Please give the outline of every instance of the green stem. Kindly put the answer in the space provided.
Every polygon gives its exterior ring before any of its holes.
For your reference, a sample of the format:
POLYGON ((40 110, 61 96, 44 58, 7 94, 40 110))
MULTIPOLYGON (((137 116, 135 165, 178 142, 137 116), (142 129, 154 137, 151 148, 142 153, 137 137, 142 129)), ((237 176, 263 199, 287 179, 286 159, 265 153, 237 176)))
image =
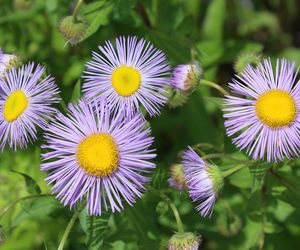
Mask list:
POLYGON ((175 205, 170 199, 170 198, 165 195, 165 194, 158 190, 152 187, 149 187, 150 190, 154 193, 161 197, 170 207, 171 208, 175 218, 176 219, 177 227, 179 233, 183 233, 184 231, 183 224, 179 214, 178 210, 175 205))
POLYGON ((78 0, 78 1, 74 9, 73 14, 73 22, 76 23, 77 21, 77 15, 81 5, 83 2, 83 0, 78 0))
POLYGON ((222 153, 215 153, 213 154, 209 154, 202 156, 202 158, 203 160, 215 158, 225 158, 236 161, 240 163, 243 163, 248 165, 252 164, 256 162, 256 160, 241 160, 230 156, 222 153))
POLYGON ((78 218, 81 211, 81 209, 78 209, 74 214, 68 224, 66 228, 60 243, 58 249, 59 250, 63 250, 65 243, 67 240, 72 228, 73 228, 73 227, 75 223, 78 218))
POLYGON ((201 79, 200 84, 208 86, 214 88, 224 95, 229 95, 229 93, 223 88, 219 85, 211 81, 205 80, 206 79, 201 79))
POLYGON ((34 194, 36 195, 31 195, 23 197, 20 198, 16 200, 3 209, 0 214, 0 218, 1 220, 3 216, 10 210, 19 202, 23 200, 31 199, 34 198, 45 197, 52 196, 52 194, 34 194))

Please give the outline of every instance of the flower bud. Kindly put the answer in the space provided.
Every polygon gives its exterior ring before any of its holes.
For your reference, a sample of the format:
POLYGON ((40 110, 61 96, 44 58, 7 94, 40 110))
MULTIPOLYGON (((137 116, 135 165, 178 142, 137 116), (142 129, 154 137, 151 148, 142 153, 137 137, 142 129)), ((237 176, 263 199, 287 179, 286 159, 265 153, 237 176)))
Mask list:
POLYGON ((21 63, 19 56, 12 54, 4 54, 2 50, 0 48, 0 77, 4 77, 6 71, 9 70, 14 67, 18 67, 21 63))
POLYGON ((75 22, 73 18, 73 16, 68 16, 64 18, 63 18, 59 25, 59 30, 63 36, 71 45, 75 45, 76 44, 84 37, 86 30, 87 26, 84 20, 80 19, 75 22))
POLYGON ((183 232, 185 233, 177 233, 172 236, 168 243, 168 250, 198 250, 199 246, 201 242, 201 236, 193 233, 187 232, 183 232))
POLYGON ((194 91, 199 84, 200 77, 202 73, 202 69, 198 61, 192 62, 194 63, 183 65, 179 65, 174 69, 172 73, 171 84, 174 90, 190 93, 194 91))
POLYGON ((242 53, 238 56, 236 61, 234 65, 234 68, 237 73, 240 74, 244 71, 245 67, 249 64, 255 67, 258 65, 261 60, 261 54, 260 54, 253 52, 245 52, 243 53, 242 53))
POLYGON ((170 174, 171 176, 168 181, 170 186, 175 189, 181 191, 185 189, 185 180, 184 173, 182 165, 178 164, 175 164, 171 166, 170 170, 170 174))

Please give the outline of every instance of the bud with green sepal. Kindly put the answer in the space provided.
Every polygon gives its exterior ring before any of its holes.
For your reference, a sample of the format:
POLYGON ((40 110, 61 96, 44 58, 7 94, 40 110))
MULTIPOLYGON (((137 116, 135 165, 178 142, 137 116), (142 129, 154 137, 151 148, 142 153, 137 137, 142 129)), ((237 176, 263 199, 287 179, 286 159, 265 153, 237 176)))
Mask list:
POLYGON ((201 242, 201 236, 190 232, 179 232, 175 234, 174 234, 168 242, 168 250, 198 250, 201 242))

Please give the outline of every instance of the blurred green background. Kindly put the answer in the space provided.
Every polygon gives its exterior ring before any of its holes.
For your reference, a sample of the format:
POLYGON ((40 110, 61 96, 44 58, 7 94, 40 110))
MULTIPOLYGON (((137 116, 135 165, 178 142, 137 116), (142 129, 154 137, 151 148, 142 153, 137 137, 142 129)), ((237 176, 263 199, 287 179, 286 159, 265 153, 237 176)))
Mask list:
MULTIPOLYGON (((191 50, 196 51, 204 71, 204 78, 218 83, 225 87, 234 74, 233 65, 238 56, 245 52, 256 52, 272 58, 285 57, 300 63, 300 2, 296 0, 114 0, 85 0, 78 14, 88 22, 87 33, 75 47, 67 44, 57 27, 61 19, 71 14, 77 1, 55 0, 0 0, 0 47, 7 53, 17 53, 25 62, 32 61, 45 65, 49 73, 54 76, 66 103, 78 96, 81 82, 80 77, 87 61, 91 58, 91 52, 106 40, 111 40, 120 35, 137 35, 150 41, 166 53, 170 64, 174 65, 191 62, 191 50)), ((286 161, 277 165, 280 179, 269 174, 263 164, 244 169, 227 179, 211 219, 203 219, 198 215, 185 192, 179 193, 169 188, 167 183, 169 166, 177 161, 178 152, 195 143, 210 143, 217 149, 207 148, 207 152, 223 152, 245 158, 242 152, 238 154, 225 134, 221 109, 222 96, 218 92, 201 85, 183 106, 175 109, 164 108, 161 115, 150 120, 158 156, 156 160, 158 165, 153 177, 152 185, 166 193, 178 207, 187 231, 196 232, 203 236, 203 249, 300 249, 300 174, 299 161, 286 161)), ((124 212, 117 214, 106 214, 101 218, 87 217, 82 213, 72 230, 65 249, 113 249, 118 250, 141 249, 165 249, 168 241, 177 227, 171 211, 157 214, 156 207, 160 199, 148 192, 134 207, 127 206, 124 212)), ((0 219, 0 250, 56 249, 72 215, 68 208, 63 208, 52 196, 21 200, 0 219)), ((39 169, 41 139, 35 145, 18 152, 6 150, 0 154, 0 214, 7 205, 22 197, 41 193, 50 193, 44 181, 45 176, 39 169), (12 169, 27 175, 23 176, 12 169)), ((232 166, 232 162, 220 159, 216 161, 222 168, 232 166)))

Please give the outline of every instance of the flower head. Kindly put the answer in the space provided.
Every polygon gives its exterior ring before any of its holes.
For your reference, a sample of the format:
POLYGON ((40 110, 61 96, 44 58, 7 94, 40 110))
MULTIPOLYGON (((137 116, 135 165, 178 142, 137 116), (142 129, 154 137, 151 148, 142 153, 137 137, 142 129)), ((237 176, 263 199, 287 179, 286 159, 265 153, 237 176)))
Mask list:
POLYGON ((237 94, 242 95, 242 97, 232 96, 227 96, 225 100, 225 126, 229 137, 238 133, 232 142, 240 149, 246 149, 246 152, 255 159, 266 159, 270 162, 282 161, 285 156, 289 158, 298 157, 300 150, 300 136, 299 132, 300 126, 300 118, 299 114, 300 104, 300 84, 296 80, 296 75, 294 74, 295 64, 283 59, 281 61, 277 60, 275 73, 273 70, 270 60, 266 59, 255 68, 248 65, 243 73, 235 79, 229 85, 232 91, 237 94))
POLYGON ((0 78, 3 78, 5 74, 6 71, 12 69, 10 68, 15 67, 19 65, 20 64, 20 60, 18 56, 13 54, 4 54, 2 50, 0 48, 0 78))
POLYGON ((33 63, 30 64, 24 65, 18 69, 13 68, 9 71, 5 73, 5 77, 0 79, 0 107, 0 148, 2 151, 7 143, 14 151, 18 147, 22 148, 26 146, 28 142, 35 140, 37 131, 36 127, 44 128, 47 124, 47 121, 56 110, 55 108, 51 107, 51 104, 59 102, 59 98, 56 96, 59 92, 53 78, 49 76, 41 80, 43 73, 44 75, 45 68, 39 65, 35 68, 33 63))
POLYGON ((73 20, 73 16, 68 16, 64 18, 63 18, 59 24, 59 30, 67 42, 68 42, 72 45, 76 45, 84 36, 86 34, 87 26, 87 25, 84 19, 82 18, 76 21, 73 20))
POLYGON ((198 250, 199 247, 201 242, 201 236, 193 233, 188 232, 180 233, 178 232, 172 236, 168 243, 168 250, 198 250))
POLYGON ((199 203, 196 208, 202 216, 211 216, 216 199, 220 190, 223 186, 223 177, 221 172, 217 166, 208 163, 201 159, 197 153, 190 147, 185 153, 184 151, 182 165, 184 166, 184 170, 186 182, 187 190, 188 188, 189 195, 193 202, 199 203))
POLYGON ((168 75, 170 67, 167 62, 166 57, 161 51, 154 48, 153 45, 143 39, 139 40, 135 37, 121 37, 116 40, 116 48, 108 40, 104 46, 99 46, 100 54, 93 52, 93 59, 87 63, 87 69, 83 86, 83 91, 87 98, 97 98, 97 100, 106 99, 111 103, 113 108, 117 110, 125 110, 130 114, 139 109, 140 104, 145 108, 150 115, 155 115, 159 114, 159 108, 164 105, 167 100, 165 87, 169 85, 169 79, 168 75))
POLYGON ((185 64, 179 65, 174 69, 172 73, 171 84, 174 89, 179 91, 188 92, 193 92, 198 85, 199 83, 200 77, 202 73, 202 69, 200 65, 196 60, 195 62, 194 62, 190 64, 185 64))
POLYGON ((154 139, 149 136, 150 129, 145 129, 146 120, 140 114, 136 114, 129 120, 120 112, 112 114, 106 103, 92 103, 81 100, 78 105, 70 104, 68 116, 58 112, 56 119, 47 129, 45 134, 46 144, 42 146, 48 151, 42 155, 43 163, 41 169, 49 172, 47 183, 53 184, 52 191, 63 204, 73 207, 85 197, 87 213, 91 215, 101 215, 103 210, 121 211, 124 207, 124 201, 132 205, 137 197, 141 197, 149 178, 143 175, 155 168, 155 164, 148 161, 156 156, 149 148, 154 139))
POLYGON ((175 164, 171 166, 170 173, 171 176, 168 181, 170 186, 177 190, 181 191, 185 189, 185 180, 183 168, 181 164, 175 164))

